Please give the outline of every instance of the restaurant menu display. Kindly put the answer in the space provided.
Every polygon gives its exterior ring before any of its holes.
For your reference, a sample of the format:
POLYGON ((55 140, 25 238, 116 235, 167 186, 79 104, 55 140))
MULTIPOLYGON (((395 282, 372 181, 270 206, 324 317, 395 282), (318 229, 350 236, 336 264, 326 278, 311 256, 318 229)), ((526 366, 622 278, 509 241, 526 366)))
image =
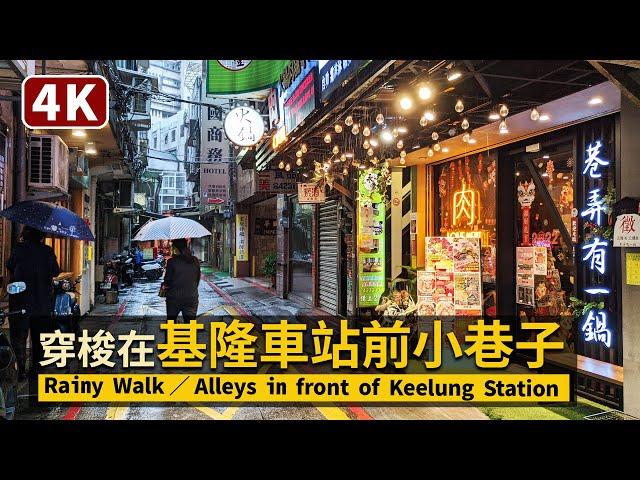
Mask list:
POLYGON ((382 295, 386 289, 384 236, 385 230, 385 207, 384 200, 380 194, 375 191, 378 172, 363 172, 360 177, 359 188, 361 197, 369 200, 359 202, 358 229, 358 307, 368 307, 377 306, 382 295))
POLYGON ((482 315, 482 295, 480 239, 476 238, 448 237, 425 237, 425 271, 417 271, 418 315, 433 315, 444 316, 467 315, 482 315))

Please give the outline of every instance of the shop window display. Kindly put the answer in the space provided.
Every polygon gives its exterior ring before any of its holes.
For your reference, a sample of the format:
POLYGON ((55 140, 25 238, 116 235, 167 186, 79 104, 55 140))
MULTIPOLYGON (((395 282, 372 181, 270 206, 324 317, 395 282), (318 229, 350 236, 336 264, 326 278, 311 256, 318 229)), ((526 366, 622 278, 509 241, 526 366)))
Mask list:
POLYGON ((560 321, 559 337, 566 342, 570 350, 576 349, 570 304, 570 298, 575 290, 576 272, 572 234, 578 228, 574 203, 574 173, 575 161, 572 142, 566 142, 516 160, 515 170, 517 194, 516 281, 516 301, 519 316, 522 321, 553 319, 560 321))
POLYGON ((437 189, 437 210, 435 230, 436 234, 445 237, 462 237, 479 238, 481 246, 481 267, 483 287, 483 308, 485 315, 495 315, 496 295, 495 289, 496 273, 496 154, 484 152, 462 158, 436 166, 434 170, 437 189))

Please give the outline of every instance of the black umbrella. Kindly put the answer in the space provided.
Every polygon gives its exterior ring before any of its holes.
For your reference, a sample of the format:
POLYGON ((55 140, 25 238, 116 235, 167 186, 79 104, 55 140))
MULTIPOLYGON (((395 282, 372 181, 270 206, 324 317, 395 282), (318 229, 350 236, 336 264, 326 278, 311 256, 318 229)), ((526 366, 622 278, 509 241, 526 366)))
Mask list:
POLYGON ((23 224, 43 232, 57 236, 73 238, 73 239, 95 241, 95 238, 89 227, 82 218, 72 211, 66 208, 50 203, 42 201, 32 201, 31 200, 17 203, 1 211, 0 215, 12 221, 23 224))

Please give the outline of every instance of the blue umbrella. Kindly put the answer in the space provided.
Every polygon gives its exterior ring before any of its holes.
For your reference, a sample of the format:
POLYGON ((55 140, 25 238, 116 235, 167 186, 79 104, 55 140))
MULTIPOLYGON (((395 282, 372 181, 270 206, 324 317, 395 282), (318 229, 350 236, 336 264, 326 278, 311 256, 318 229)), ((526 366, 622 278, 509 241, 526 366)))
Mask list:
POLYGON ((0 215, 14 222, 29 226, 33 228, 48 234, 80 240, 96 241, 89 227, 82 218, 72 211, 66 208, 50 203, 42 201, 21 201, 1 211, 0 215))

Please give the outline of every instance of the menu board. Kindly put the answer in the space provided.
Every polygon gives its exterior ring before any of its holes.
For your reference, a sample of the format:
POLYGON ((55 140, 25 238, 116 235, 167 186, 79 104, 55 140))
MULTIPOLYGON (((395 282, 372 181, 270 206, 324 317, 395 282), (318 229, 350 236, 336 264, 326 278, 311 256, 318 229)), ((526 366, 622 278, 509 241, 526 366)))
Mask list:
POLYGON ((385 207, 384 198, 375 191, 379 172, 362 172, 359 181, 360 199, 368 198, 368 202, 361 200, 359 204, 358 227, 358 307, 364 307, 377 306, 382 295, 386 289, 384 236, 385 232, 385 207))
POLYGON ((482 315, 482 307, 481 251, 479 238, 454 237, 425 237, 425 271, 418 271, 417 282, 417 289, 419 305, 418 315, 436 315, 441 316, 470 315, 482 315))

